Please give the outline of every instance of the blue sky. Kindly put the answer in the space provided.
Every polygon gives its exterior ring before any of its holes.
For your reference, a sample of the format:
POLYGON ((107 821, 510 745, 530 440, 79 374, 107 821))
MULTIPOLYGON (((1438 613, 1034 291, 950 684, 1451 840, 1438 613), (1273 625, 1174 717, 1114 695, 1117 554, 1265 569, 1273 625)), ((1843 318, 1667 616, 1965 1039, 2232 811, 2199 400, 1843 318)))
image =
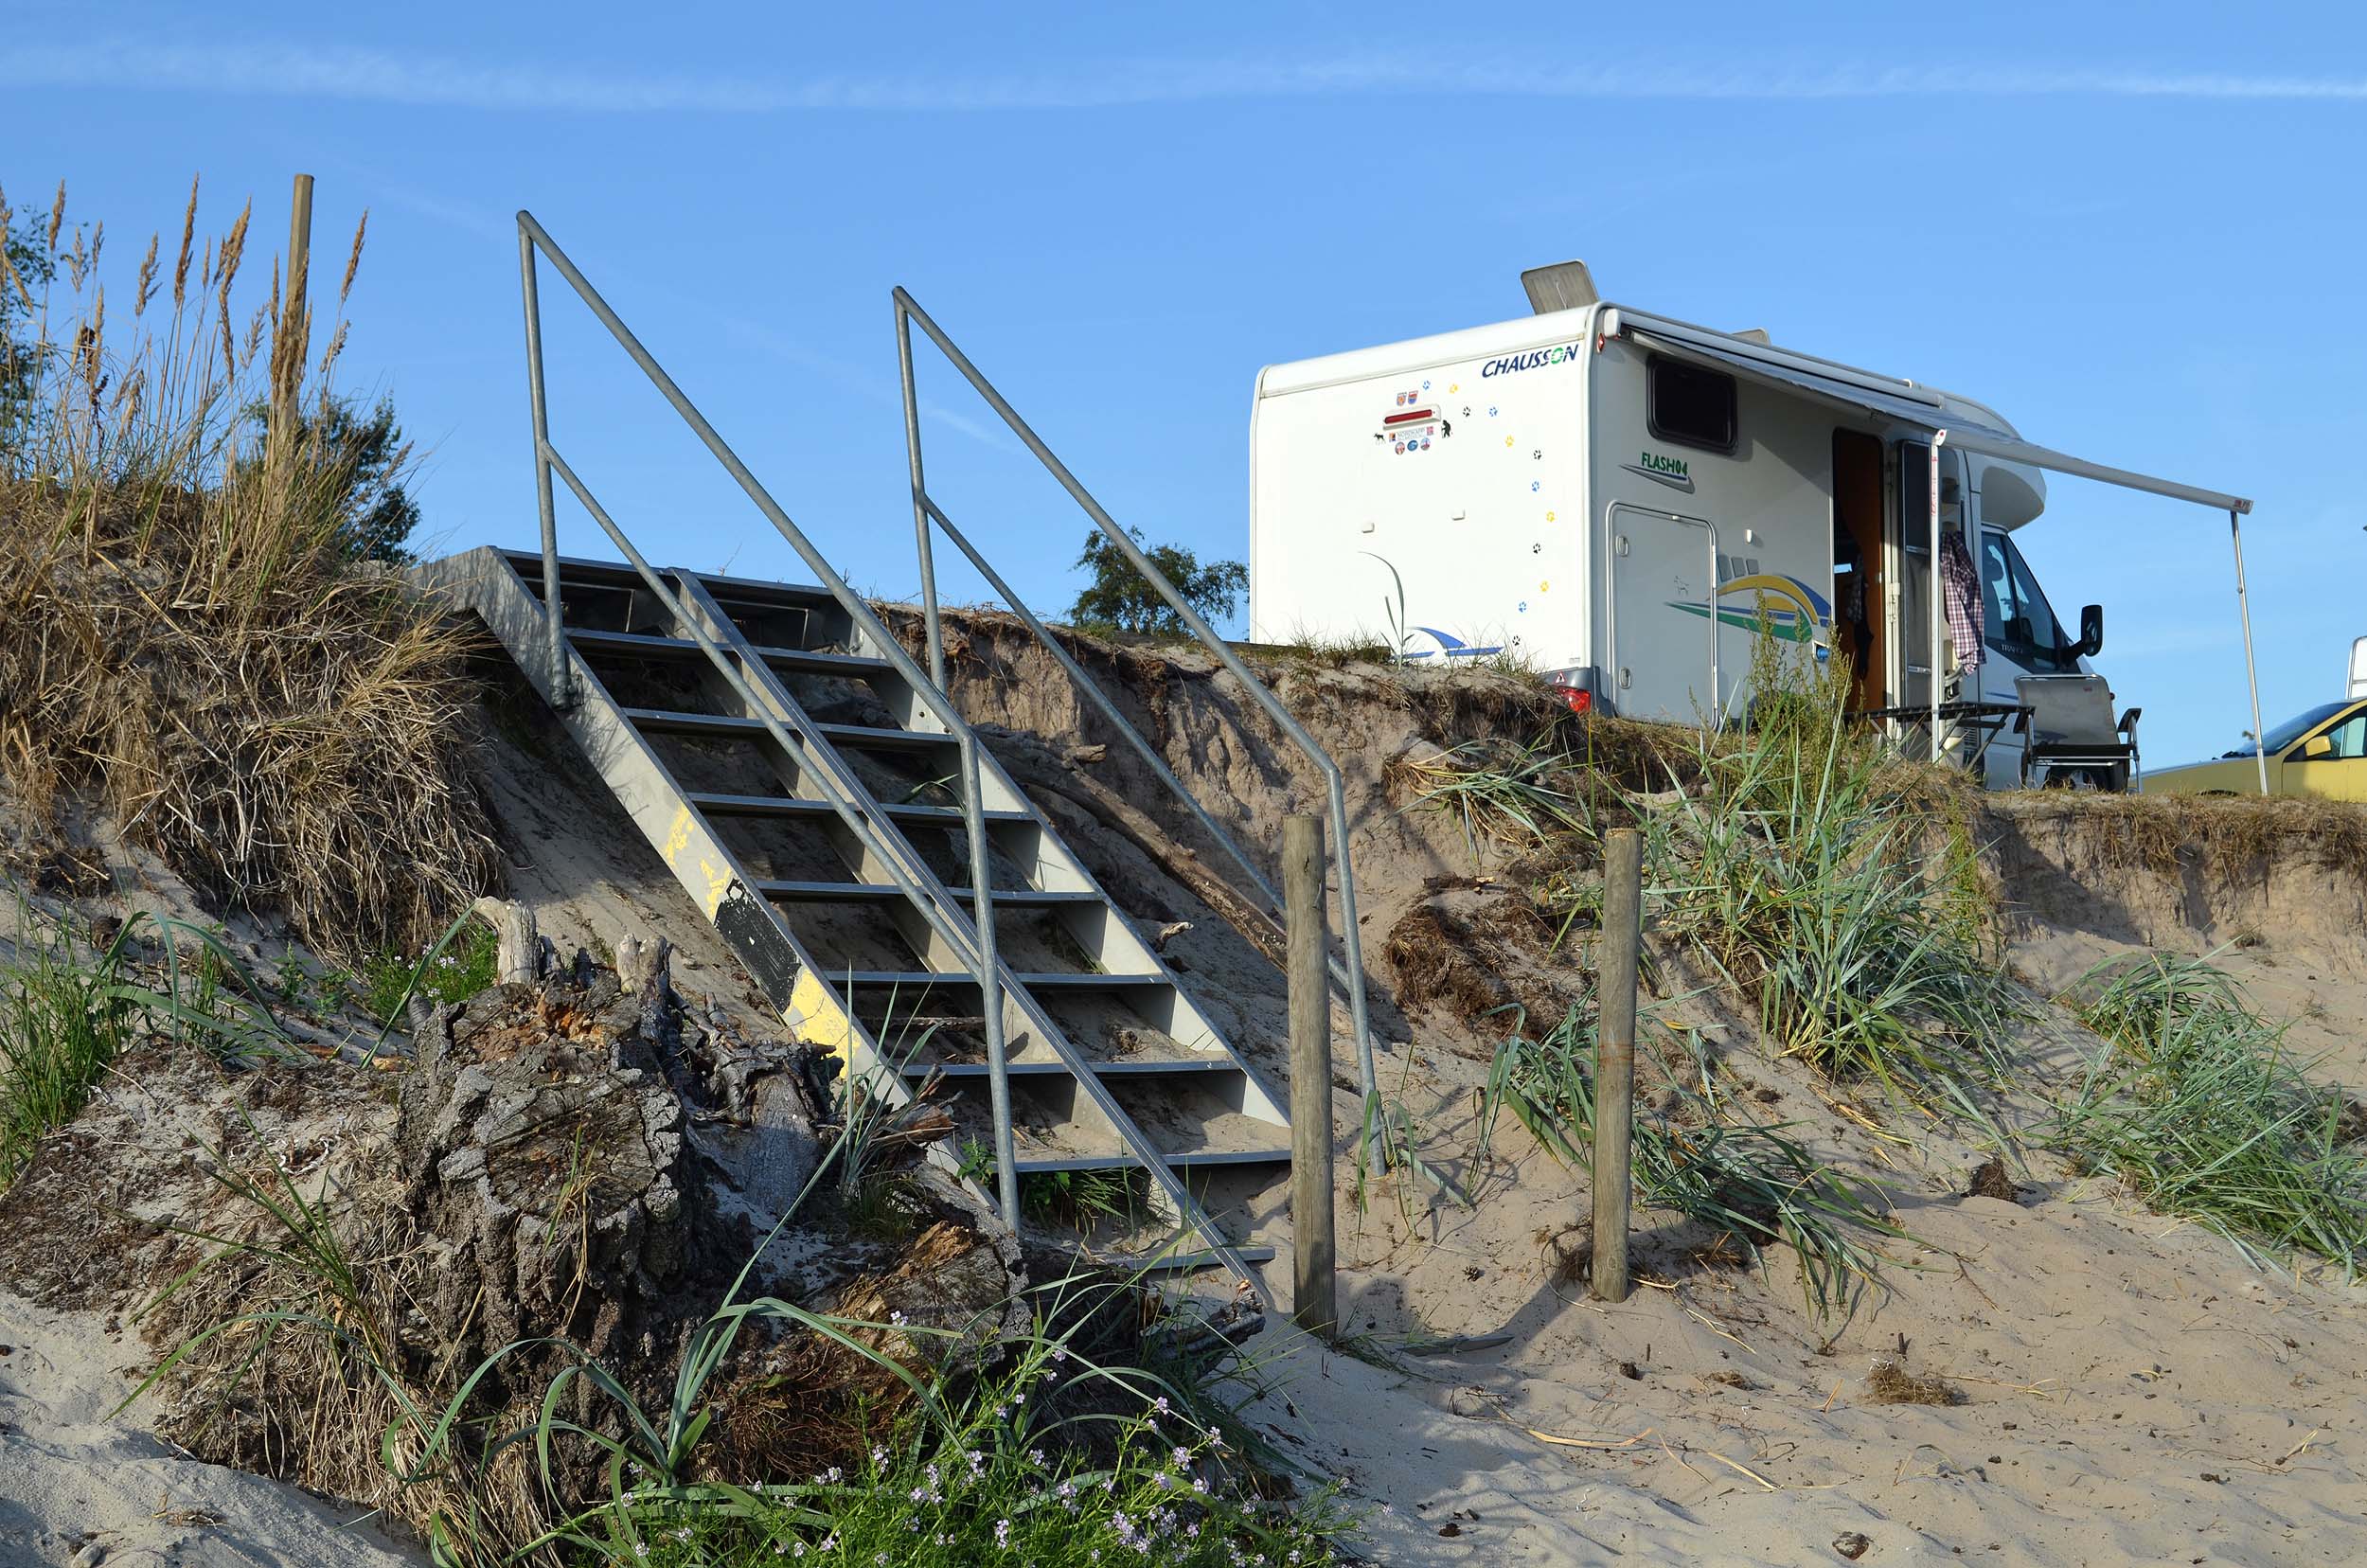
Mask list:
MULTIPOLYGON (((1609 296, 1957 389, 1994 403, 2037 441, 2259 498, 2246 540, 2268 718, 2337 696, 2350 638, 2367 633, 2358 365, 2367 356, 2367 25, 2352 8, 2116 8, 1685 7, 1394 8, 565 7, 221 8, 13 0, 0 52, 9 95, 0 182, 22 204, 66 178, 77 215, 108 220, 127 267, 148 229, 174 223, 193 172, 217 228, 250 193, 276 241, 294 169, 319 177, 315 249, 339 256, 362 208, 371 214, 345 377, 390 394, 428 457, 418 489, 433 534, 455 546, 533 538, 513 211, 529 206, 577 258, 823 548, 862 586, 898 596, 915 587, 888 289, 910 287, 1124 521, 1213 555, 1245 555, 1249 393, 1259 365, 1523 314, 1520 269, 1579 255, 1609 296)), ((2223 518, 2063 478, 2021 543, 2064 615, 2090 598, 2109 605, 2107 669, 2122 701, 2146 706, 2148 760, 2164 763, 2232 746, 2248 722, 2223 518)), ((545 287, 556 440, 652 555, 697 566, 792 575, 792 559, 581 314, 545 287)), ((1065 606, 1083 522, 951 376, 923 356, 932 487, 1041 609, 1065 606)), ((564 543, 593 554, 594 526, 571 515, 564 543)))

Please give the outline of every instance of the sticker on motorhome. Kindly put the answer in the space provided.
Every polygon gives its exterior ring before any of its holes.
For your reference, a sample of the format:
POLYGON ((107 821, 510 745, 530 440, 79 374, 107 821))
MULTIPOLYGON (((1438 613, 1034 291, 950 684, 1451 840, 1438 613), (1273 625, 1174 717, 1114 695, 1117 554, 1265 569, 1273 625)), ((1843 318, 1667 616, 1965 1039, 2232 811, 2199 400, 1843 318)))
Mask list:
MULTIPOLYGON (((1734 601, 1717 603, 1715 617, 1720 626, 1749 632, 1755 632, 1763 610, 1771 634, 1782 640, 1804 642, 1812 640, 1818 629, 1831 627, 1831 604, 1802 580, 1789 576, 1754 573, 1721 583, 1716 597, 1721 602, 1735 595, 1734 601)), ((1671 600, 1668 606, 1708 619, 1712 607, 1698 601, 1671 600)))
MULTIPOLYGON (((1435 649, 1407 648, 1400 656, 1408 661, 1419 660, 1440 655, 1448 660, 1496 655, 1504 651, 1504 645, 1471 646, 1447 633, 1433 628, 1416 626, 1409 629, 1409 633, 1418 633, 1433 640, 1438 645, 1435 649)), ((1414 640, 1410 634, 1406 639, 1409 644, 1414 640)))
POLYGON ((1694 493, 1695 486, 1689 472, 1689 464, 1683 459, 1654 454, 1647 450, 1641 453, 1638 462, 1622 465, 1624 470, 1687 493, 1694 493))
POLYGON ((1491 360, 1483 366, 1482 377, 1487 378, 1575 361, 1579 357, 1580 345, 1575 343, 1491 360))

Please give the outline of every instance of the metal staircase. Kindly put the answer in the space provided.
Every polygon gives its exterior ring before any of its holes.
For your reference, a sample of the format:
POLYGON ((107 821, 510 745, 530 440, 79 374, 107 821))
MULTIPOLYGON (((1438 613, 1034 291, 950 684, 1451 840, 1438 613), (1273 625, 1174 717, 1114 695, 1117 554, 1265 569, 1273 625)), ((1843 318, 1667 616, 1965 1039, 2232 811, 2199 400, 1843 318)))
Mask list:
MULTIPOLYGON (((934 711, 910 678, 911 662, 863 602, 810 587, 563 558, 559 562, 569 702, 559 713, 578 747, 799 1039, 829 1049, 891 1100, 937 1076, 964 1141, 994 1147, 993 1073, 977 953, 965 930, 976 901, 965 809, 950 787, 966 737, 934 711)), ((1192 1173, 1218 1166, 1289 1167, 1287 1102, 1221 1037, 1152 948, 983 747, 976 754, 1015 1178, 1058 1170, 1142 1169, 1152 1206, 1188 1237, 1159 1255, 1163 1267, 1220 1264, 1243 1275, 1272 1249, 1243 1249, 1220 1231, 1192 1189, 1192 1173)), ((551 696, 540 555, 482 547, 422 569, 424 581, 477 613, 546 698, 551 696)))
POLYGON ((941 1096, 967 1146, 990 1148, 1001 1213, 1018 1224, 1023 1176, 1087 1169, 1139 1173, 1150 1209, 1174 1228, 1140 1261, 1163 1269, 1221 1266, 1267 1299, 1253 1265, 1274 1252, 1226 1234, 1204 1201, 1205 1184, 1234 1167, 1266 1187, 1289 1172, 1288 1102, 1217 1031, 1155 951, 982 745, 948 698, 928 533, 938 527, 978 566, 1166 786, 1174 791, 1279 916, 1273 887, 922 489, 908 324, 918 323, 1316 765, 1328 785, 1346 951, 1331 969, 1353 1011, 1368 1112, 1376 1091, 1339 770, 907 295, 896 293, 931 669, 925 672, 742 463, 538 223, 518 214, 542 538, 539 553, 483 547, 417 569, 418 579, 480 615, 796 1037, 840 1056, 875 1095, 901 1103, 917 1092, 941 1096), (810 587, 651 566, 551 441, 545 401, 537 259, 547 259, 814 574, 810 587), (585 561, 558 555, 554 480, 570 491, 625 560, 585 561))

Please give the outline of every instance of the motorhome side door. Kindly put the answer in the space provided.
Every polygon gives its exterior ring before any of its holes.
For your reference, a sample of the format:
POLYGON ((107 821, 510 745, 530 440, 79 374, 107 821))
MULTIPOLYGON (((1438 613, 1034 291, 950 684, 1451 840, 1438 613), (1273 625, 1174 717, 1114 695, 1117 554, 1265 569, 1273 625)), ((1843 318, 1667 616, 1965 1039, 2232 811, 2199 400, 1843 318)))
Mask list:
POLYGON ((1615 501, 1607 508, 1607 535, 1610 544, 1610 668, 1607 676, 1614 711, 1625 717, 1689 723, 1718 722, 1720 703, 1717 614, 1717 533, 1709 521, 1615 501))

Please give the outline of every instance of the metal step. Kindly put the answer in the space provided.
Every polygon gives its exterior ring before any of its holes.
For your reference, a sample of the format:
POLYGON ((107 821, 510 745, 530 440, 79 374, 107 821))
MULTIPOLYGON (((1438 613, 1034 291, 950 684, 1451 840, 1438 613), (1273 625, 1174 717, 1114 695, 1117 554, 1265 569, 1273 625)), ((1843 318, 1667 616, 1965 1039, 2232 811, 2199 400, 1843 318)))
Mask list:
MULTIPOLYGON (((1090 1062, 1091 1069, 1100 1078, 1240 1074, 1240 1064, 1228 1057, 1201 1060, 1132 1059, 1090 1062)), ((987 1077, 989 1070, 986 1063, 940 1063, 910 1062, 899 1069, 905 1078, 920 1082, 934 1073, 952 1079, 987 1077)), ((1065 1063, 1056 1060, 1008 1061, 1006 1071, 1012 1078, 1066 1074, 1069 1070, 1065 1063)))
MULTIPOLYGON (((693 573, 668 568, 662 575, 694 579, 720 597, 746 604, 773 608, 814 609, 838 607, 836 597, 826 587, 735 577, 717 573, 693 573)), ((569 585, 640 591, 648 585, 637 570, 629 563, 561 555, 559 561, 562 599, 569 585)), ((505 550, 499 552, 523 579, 529 592, 540 597, 543 560, 538 552, 505 550)))
MULTIPOLYGON (((1161 973, 1119 973, 1041 971, 1013 973, 1009 979, 1031 991, 1085 992, 1167 988, 1173 982, 1161 973)), ((867 989, 954 990, 977 989, 977 978, 968 973, 954 972, 842 970, 830 971, 833 982, 859 993, 867 989)))
MULTIPOLYGON (((690 793, 684 798, 707 816, 767 818, 832 818, 837 812, 828 801, 780 796, 690 793)), ((891 820, 935 826, 960 827, 965 815, 960 808, 912 803, 882 803, 880 810, 891 820)), ((1029 811, 1011 810, 988 810, 982 814, 989 825, 1027 824, 1035 820, 1029 811)))
MULTIPOLYGON (((675 710, 625 707, 621 713, 645 734, 665 734, 751 740, 769 737, 762 720, 675 710)), ((807 726, 837 745, 861 750, 957 750, 959 739, 950 734, 813 721, 807 726)))
MULTIPOLYGON (((685 663, 704 662, 706 654, 694 639, 587 629, 569 629, 568 641, 588 652, 603 656, 638 657, 655 662, 685 663)), ((885 660, 863 655, 758 645, 755 650, 771 668, 783 673, 843 676, 859 679, 892 674, 893 667, 885 660)))
MULTIPOLYGON (((1287 1147, 1237 1150, 1202 1150, 1166 1154, 1161 1161, 1169 1170, 1272 1164, 1288 1165, 1291 1158, 1291 1150, 1287 1147)), ((1141 1167, 1146 1162, 1139 1156, 1130 1151, 1118 1153, 1083 1153, 1069 1155, 1020 1156, 1017 1167, 1023 1174, 1065 1171, 1141 1167)))
MULTIPOLYGON (((753 885, 767 897, 785 902, 876 902, 899 901, 907 898, 903 890, 894 883, 836 882, 822 881, 763 881, 753 885)), ((992 900, 997 908, 1036 909, 1068 906, 1099 907, 1103 901, 1100 893, 1091 890, 997 889, 993 890, 992 900)), ((973 901, 973 891, 966 887, 946 885, 946 895, 965 904, 973 901)))

